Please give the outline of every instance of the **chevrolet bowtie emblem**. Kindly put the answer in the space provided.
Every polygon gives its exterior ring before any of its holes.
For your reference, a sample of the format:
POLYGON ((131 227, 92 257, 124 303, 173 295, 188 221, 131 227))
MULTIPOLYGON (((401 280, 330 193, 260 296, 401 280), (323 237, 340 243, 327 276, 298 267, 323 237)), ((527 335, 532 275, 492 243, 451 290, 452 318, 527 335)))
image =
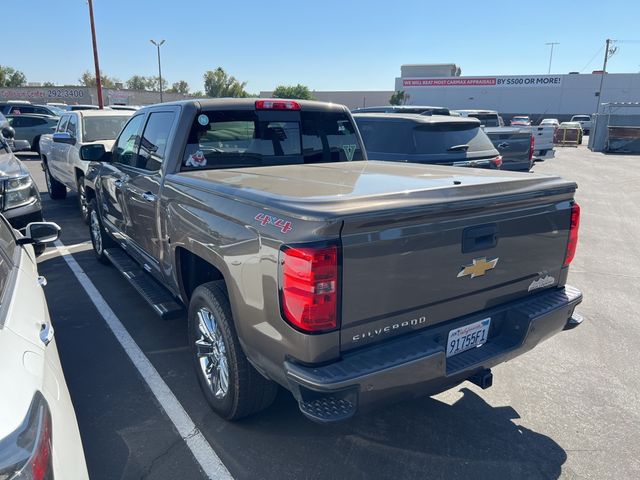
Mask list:
POLYGON ((476 277, 485 275, 486 271, 490 270, 496 267, 498 262, 499 258, 487 261, 486 257, 480 257, 472 260, 472 264, 463 266, 461 270, 457 276, 459 278, 467 276, 470 276, 472 279, 476 277))

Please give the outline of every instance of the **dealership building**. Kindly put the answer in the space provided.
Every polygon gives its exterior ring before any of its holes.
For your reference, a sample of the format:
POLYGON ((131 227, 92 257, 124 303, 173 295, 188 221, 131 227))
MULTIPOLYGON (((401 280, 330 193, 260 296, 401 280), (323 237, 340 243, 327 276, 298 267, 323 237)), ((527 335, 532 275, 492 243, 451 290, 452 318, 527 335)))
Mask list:
MULTIPOLYGON (((401 76, 395 79, 394 91, 403 91, 409 97, 405 104, 440 106, 456 109, 486 109, 497 110, 507 120, 514 115, 529 115, 536 119, 550 117, 566 120, 575 114, 590 114, 596 112, 598 103, 625 102, 640 102, 640 73, 608 73, 604 75, 597 73, 584 74, 516 75, 462 76, 460 68, 454 64, 418 64, 401 66, 401 76), (602 96, 598 97, 602 80, 602 96)), ((315 97, 319 100, 345 104, 350 108, 388 104, 393 91, 388 91, 314 92, 315 97)), ((267 97, 272 92, 261 92, 261 96, 267 97)))

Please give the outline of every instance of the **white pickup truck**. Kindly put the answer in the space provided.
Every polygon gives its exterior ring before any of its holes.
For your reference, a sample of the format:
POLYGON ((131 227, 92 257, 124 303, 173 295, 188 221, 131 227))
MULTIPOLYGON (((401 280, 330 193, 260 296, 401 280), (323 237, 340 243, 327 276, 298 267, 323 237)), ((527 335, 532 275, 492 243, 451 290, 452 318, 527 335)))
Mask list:
POLYGON ((39 142, 39 149, 48 190, 50 197, 55 200, 64 199, 68 189, 78 192, 78 201, 83 221, 88 222, 89 211, 84 188, 84 178, 89 163, 80 159, 79 152, 82 146, 92 144, 102 144, 107 150, 111 148, 121 129, 133 112, 129 111, 95 110, 79 110, 66 113, 61 116, 53 134, 41 135, 39 142))

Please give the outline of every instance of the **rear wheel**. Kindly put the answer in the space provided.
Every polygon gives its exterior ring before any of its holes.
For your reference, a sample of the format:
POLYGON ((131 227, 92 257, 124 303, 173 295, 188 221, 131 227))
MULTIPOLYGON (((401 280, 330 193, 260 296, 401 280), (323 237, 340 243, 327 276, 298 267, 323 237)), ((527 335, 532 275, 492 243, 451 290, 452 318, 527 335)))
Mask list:
POLYGON ((65 186, 52 177, 48 166, 46 162, 43 162, 45 171, 45 179, 48 191, 50 198, 54 200, 58 200, 65 199, 67 194, 67 190, 65 186))
POLYGON ((277 392, 277 385, 266 379, 249 363, 239 343, 233 322, 230 306, 226 290, 222 282, 210 282, 200 286, 194 291, 189 306, 188 320, 189 337, 195 369, 203 394, 214 411, 227 420, 236 420, 267 408, 273 401, 277 392))
POLYGON ((104 251, 109 248, 117 246, 115 242, 109 235, 104 228, 98 212, 96 199, 94 197, 89 204, 89 214, 90 236, 94 252, 97 258, 101 263, 108 264, 109 262, 108 258, 105 256, 104 251))
POLYGON ((89 216, 90 208, 88 200, 87 200, 85 184, 84 183, 84 176, 80 175, 77 181, 78 202, 81 216, 82 220, 85 224, 89 224, 89 216))

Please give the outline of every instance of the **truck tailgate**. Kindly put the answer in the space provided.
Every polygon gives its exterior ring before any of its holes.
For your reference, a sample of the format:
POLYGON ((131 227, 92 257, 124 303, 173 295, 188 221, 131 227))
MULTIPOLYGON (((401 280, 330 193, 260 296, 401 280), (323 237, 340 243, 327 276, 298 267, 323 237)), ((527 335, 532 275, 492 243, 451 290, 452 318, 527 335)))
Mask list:
POLYGON ((569 231, 572 193, 557 193, 526 199, 511 198, 502 202, 487 202, 455 208, 413 210, 409 213, 391 215, 384 213, 345 219, 342 234, 342 316, 341 347, 343 351, 390 338, 488 308, 527 295, 532 291, 557 285, 561 275, 569 231))

